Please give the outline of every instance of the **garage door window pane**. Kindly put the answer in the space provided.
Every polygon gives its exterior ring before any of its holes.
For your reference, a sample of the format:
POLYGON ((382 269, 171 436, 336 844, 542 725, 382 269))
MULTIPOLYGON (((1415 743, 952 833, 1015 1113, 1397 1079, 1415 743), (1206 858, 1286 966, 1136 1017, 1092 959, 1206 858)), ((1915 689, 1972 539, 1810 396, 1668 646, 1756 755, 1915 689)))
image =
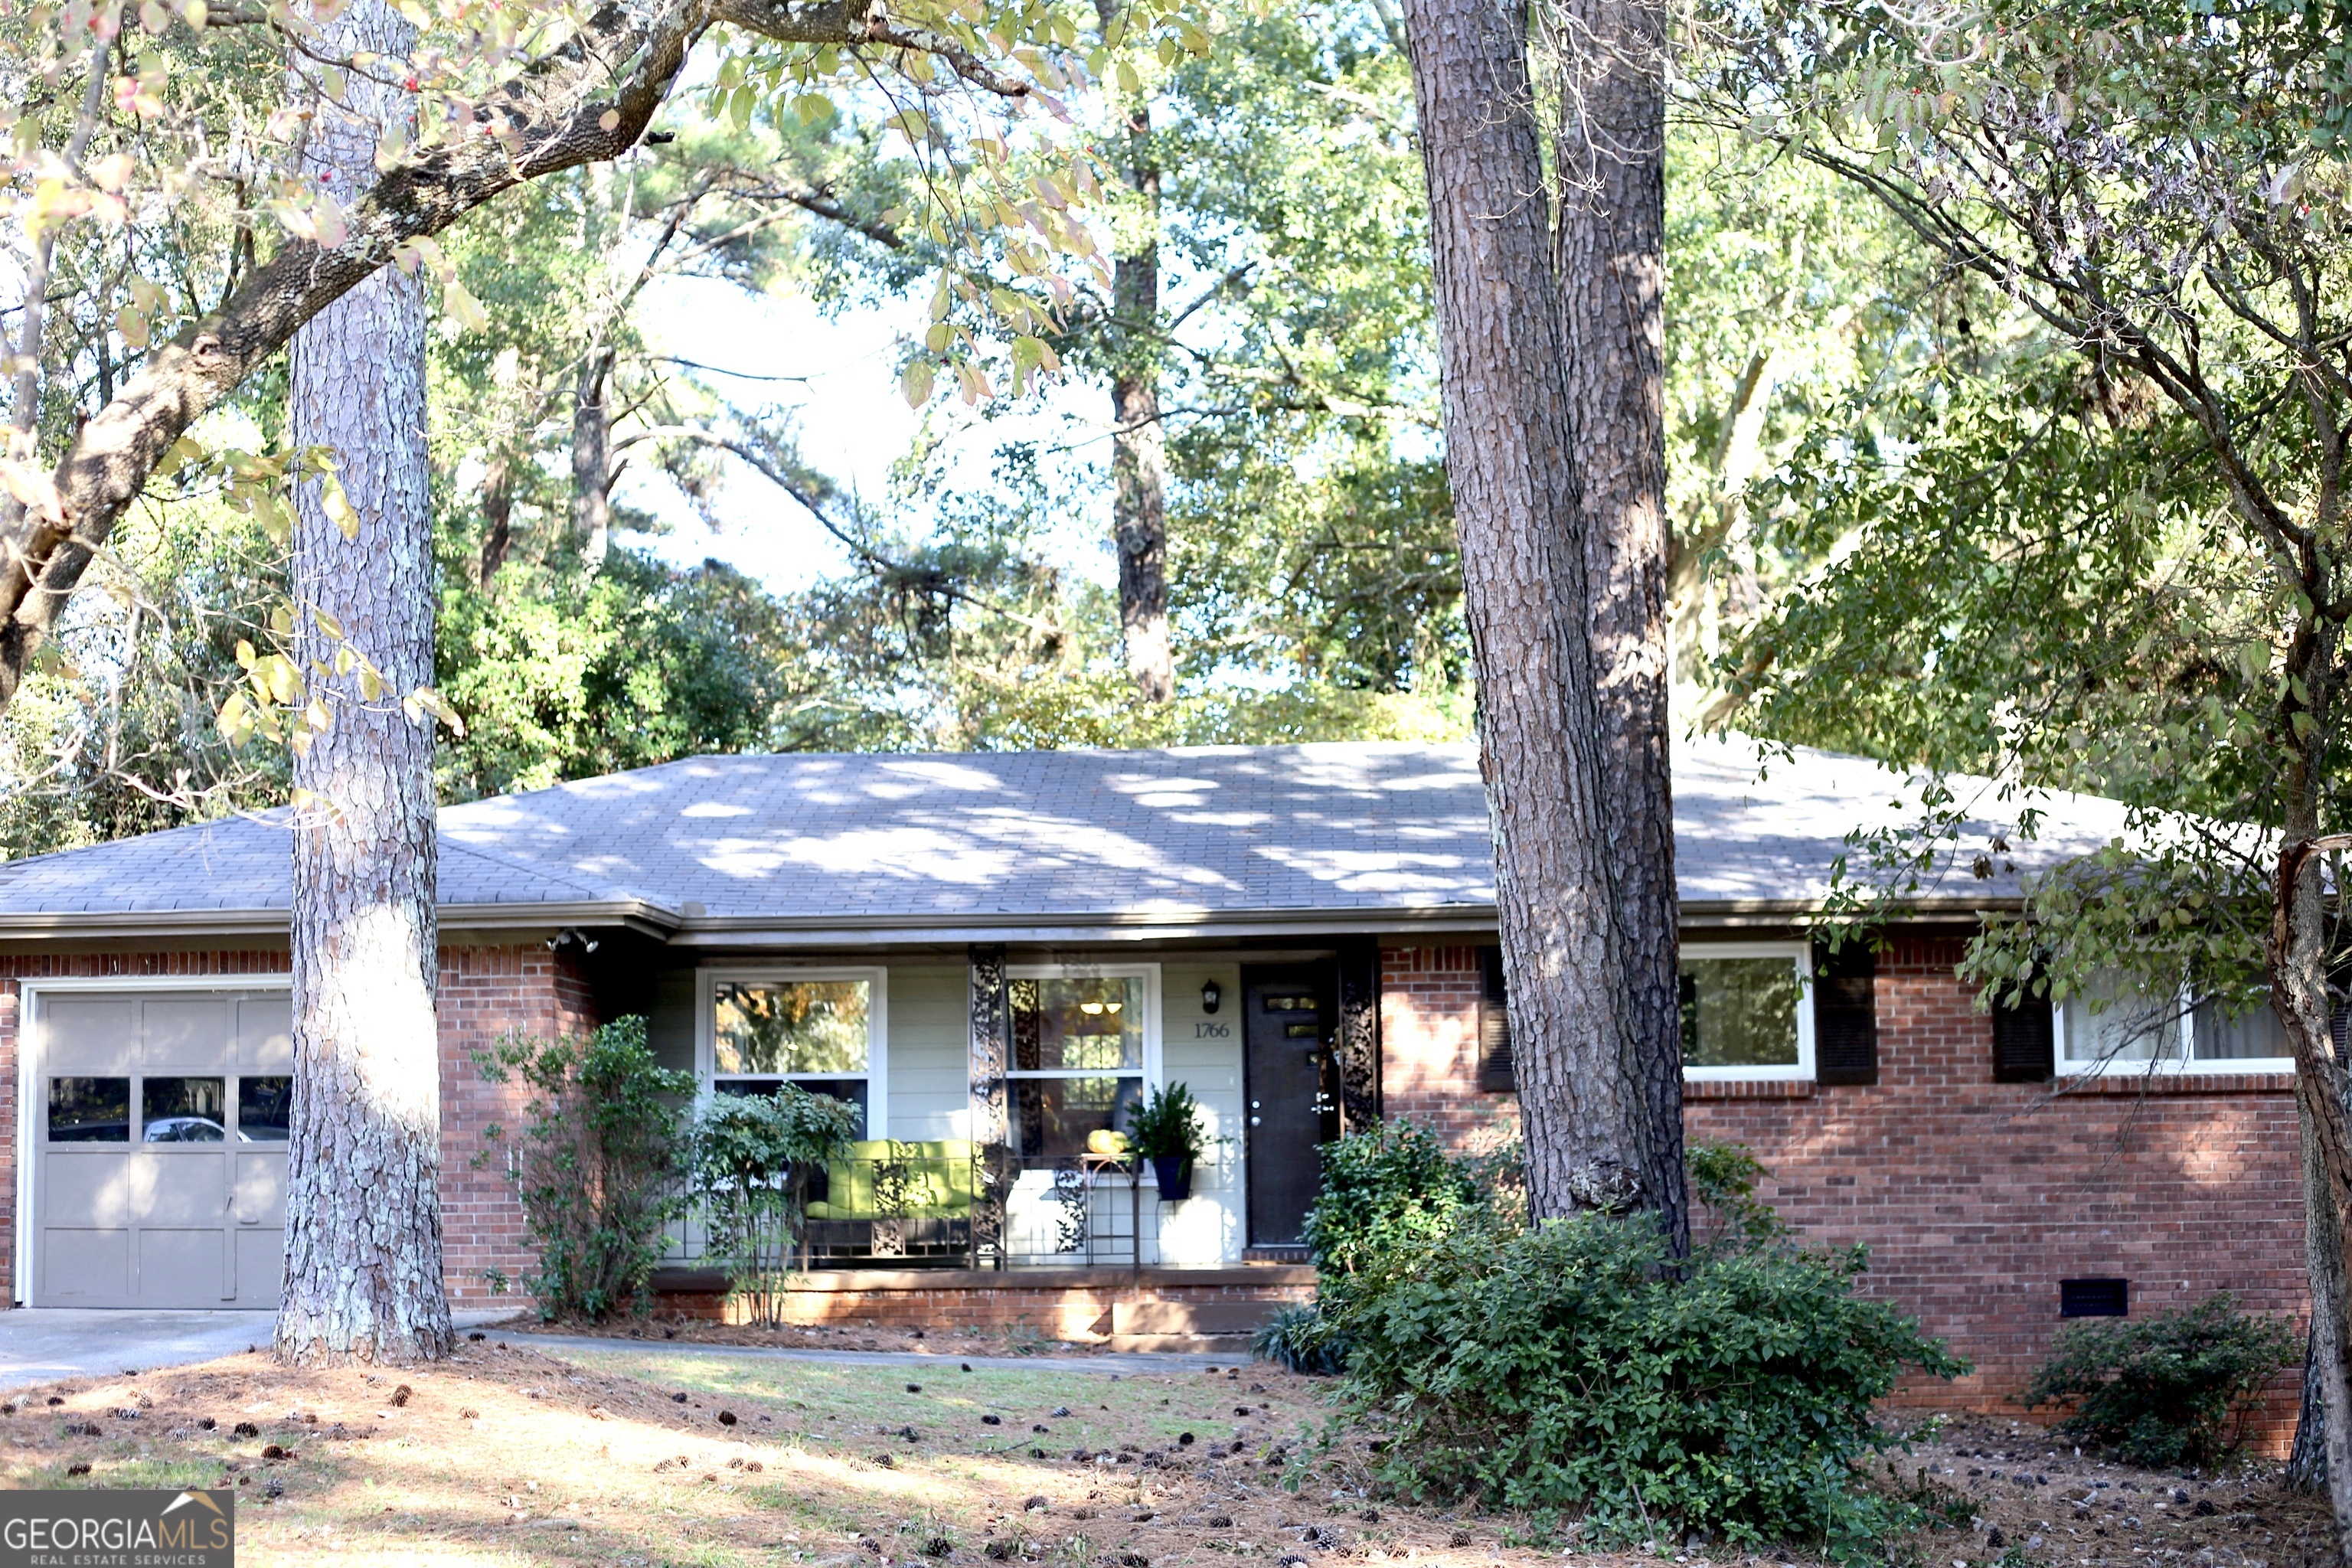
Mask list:
POLYGON ((248 1077, 240 1079, 237 1127, 240 1142, 283 1142, 289 1141, 290 1123, 290 1077, 248 1077))
POLYGON ((49 1082, 47 1136, 52 1142, 129 1142, 131 1080, 127 1078, 52 1078, 49 1082))
POLYGON ((142 1098, 142 1139, 148 1143, 216 1143, 224 1141, 226 1119, 226 1080, 215 1078, 149 1078, 143 1079, 142 1098))

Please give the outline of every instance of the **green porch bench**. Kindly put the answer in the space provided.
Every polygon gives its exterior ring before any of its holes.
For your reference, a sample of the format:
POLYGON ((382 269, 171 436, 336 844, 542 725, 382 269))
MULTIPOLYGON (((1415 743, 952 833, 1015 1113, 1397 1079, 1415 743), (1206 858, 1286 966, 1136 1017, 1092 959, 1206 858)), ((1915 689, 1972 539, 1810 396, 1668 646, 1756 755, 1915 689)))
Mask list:
POLYGON ((883 1139, 853 1141, 845 1155, 825 1164, 825 1194, 808 1203, 805 1213, 812 1221, 873 1221, 884 1219, 969 1219, 974 1201, 976 1143, 967 1140, 902 1141, 883 1139), (877 1199, 877 1169, 892 1164, 901 1171, 903 1205, 887 1212, 877 1199))

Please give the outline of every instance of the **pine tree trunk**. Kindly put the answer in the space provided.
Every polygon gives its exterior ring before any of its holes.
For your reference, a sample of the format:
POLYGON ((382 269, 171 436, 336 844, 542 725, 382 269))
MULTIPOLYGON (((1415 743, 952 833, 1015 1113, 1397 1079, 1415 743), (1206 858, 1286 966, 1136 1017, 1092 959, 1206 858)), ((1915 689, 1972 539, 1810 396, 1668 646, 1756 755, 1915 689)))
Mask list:
POLYGON ((572 528, 583 571, 592 575, 600 571, 609 546, 611 471, 609 384, 614 360, 608 350, 592 351, 582 369, 576 385, 572 452, 572 528))
POLYGON ((1608 847, 1612 861, 1626 1037, 1624 1065, 1630 1156, 1642 1175, 1644 1205, 1658 1213, 1678 1253, 1688 1247, 1689 1221, 1683 1146, 1677 910, 1671 789, 1664 387, 1664 11, 1654 0, 1562 0, 1549 27, 1570 89, 1561 92, 1555 165, 1561 184, 1555 255, 1583 526, 1608 847))
MULTIPOLYGON (((294 445, 330 447, 360 525, 352 540, 324 513, 317 484, 300 488, 293 554, 298 653, 330 718, 295 760, 299 819, 293 840, 292 975, 296 1064, 289 1175, 287 1271, 275 1344, 281 1358, 404 1361, 445 1355, 451 1343, 436 1186, 439 1124, 433 739, 430 721, 405 717, 400 697, 432 679, 434 606, 425 426, 424 298, 420 282, 387 267, 320 313, 292 341, 289 396, 294 445), (339 644, 310 611, 330 615, 354 648, 374 661, 389 689, 370 701, 354 674, 331 676, 339 644)), ((319 103, 304 168, 334 191, 365 187, 380 124, 408 109, 398 94, 383 94, 353 72, 349 110, 319 103)), ((398 59, 415 35, 383 0, 360 0, 323 27, 332 47, 398 59)))
MULTIPOLYGON (((1118 601, 1125 664, 1138 697, 1145 702, 1169 702, 1176 694, 1166 574, 1165 440, 1160 400, 1160 368, 1159 233, 1161 174, 1152 144, 1149 104, 1139 93, 1123 106, 1126 153, 1120 174, 1138 198, 1141 219, 1133 237, 1123 237, 1115 244, 1111 335, 1115 359, 1111 387, 1114 537, 1118 563, 1118 601)), ((1113 33, 1119 11, 1118 0, 1097 0, 1097 14, 1106 37, 1113 33)))
POLYGON ((1530 1211, 1539 1220, 1584 1208, 1627 1208, 1650 1198, 1628 1131, 1630 1106, 1621 1066, 1620 957, 1591 651, 1586 553, 1543 163, 1529 81, 1527 9, 1518 0, 1407 0, 1405 10, 1430 205, 1448 468, 1464 566, 1465 604, 1479 689, 1478 730, 1496 846, 1496 897, 1526 1141, 1530 1211))

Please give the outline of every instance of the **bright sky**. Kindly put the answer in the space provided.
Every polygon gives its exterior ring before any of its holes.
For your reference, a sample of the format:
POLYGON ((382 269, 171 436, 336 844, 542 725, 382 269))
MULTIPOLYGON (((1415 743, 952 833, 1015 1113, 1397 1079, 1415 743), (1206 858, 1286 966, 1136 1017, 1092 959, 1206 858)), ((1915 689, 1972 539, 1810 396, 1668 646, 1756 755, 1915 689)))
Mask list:
MULTIPOLYGON (((797 416, 803 456, 869 503, 888 503, 892 496, 891 468, 922 430, 925 416, 908 407, 898 385, 898 342, 929 324, 926 310, 915 301, 849 311, 829 318, 803 297, 755 297, 720 280, 672 277, 649 289, 641 304, 643 327, 660 351, 718 371, 784 380, 761 381, 705 373, 703 380, 746 410, 782 405, 797 416)), ((847 552, 809 514, 766 481, 737 465, 723 497, 729 527, 715 534, 661 483, 624 476, 620 498, 671 522, 672 531, 645 542, 662 558, 681 565, 717 556, 781 592, 798 588, 849 566, 847 552)), ((1011 436, 1060 445, 1093 435, 1066 426, 1056 412, 1086 413, 1106 399, 1097 389, 1070 385, 1054 393, 1035 410, 977 427, 950 394, 942 393, 929 412, 935 426, 954 429, 946 445, 950 481, 960 488, 988 489, 993 448, 1011 436)), ((1105 582, 1115 580, 1105 504, 1102 517, 1073 516, 1058 532, 1055 557, 1069 569, 1105 582)), ((926 514, 919 500, 891 508, 909 531, 921 532, 926 514)), ((1087 439, 1074 459, 1101 464, 1106 440, 1087 439)))

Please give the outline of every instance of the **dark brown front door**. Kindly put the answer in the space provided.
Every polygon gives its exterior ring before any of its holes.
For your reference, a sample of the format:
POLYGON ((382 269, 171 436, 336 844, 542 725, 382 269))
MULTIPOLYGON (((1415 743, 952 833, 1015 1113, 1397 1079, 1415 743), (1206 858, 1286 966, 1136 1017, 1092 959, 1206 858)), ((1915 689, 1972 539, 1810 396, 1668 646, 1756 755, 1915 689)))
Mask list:
POLYGON ((1334 990, 1328 966, 1243 970, 1244 1024, 1249 1241, 1254 1247, 1299 1245, 1303 1221, 1319 1186, 1319 1144, 1338 1135, 1338 1107, 1332 1089, 1331 1043, 1336 1018, 1334 990))

